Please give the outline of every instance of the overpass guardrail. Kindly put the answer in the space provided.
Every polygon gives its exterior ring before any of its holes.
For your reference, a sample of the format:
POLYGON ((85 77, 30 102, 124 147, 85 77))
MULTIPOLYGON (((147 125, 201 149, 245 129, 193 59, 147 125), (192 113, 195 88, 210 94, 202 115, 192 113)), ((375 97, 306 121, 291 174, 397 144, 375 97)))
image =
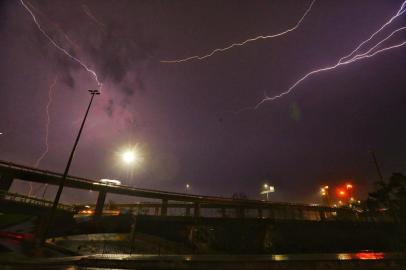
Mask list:
MULTIPOLYGON (((15 193, 11 193, 3 190, 0 190, 0 200, 5 200, 23 203, 38 206, 51 208, 53 204, 53 202, 46 200, 15 193)), ((62 204, 58 204, 57 208, 61 210, 72 212, 76 212, 73 206, 62 204)))

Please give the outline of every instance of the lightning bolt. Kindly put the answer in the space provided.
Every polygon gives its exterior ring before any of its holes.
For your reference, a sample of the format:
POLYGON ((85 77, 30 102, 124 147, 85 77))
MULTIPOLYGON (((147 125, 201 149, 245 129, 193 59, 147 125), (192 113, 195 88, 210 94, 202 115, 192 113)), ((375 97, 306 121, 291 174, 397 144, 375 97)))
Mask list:
MULTIPOLYGON (((45 141, 44 139, 45 148, 41 155, 38 157, 34 164, 35 169, 36 167, 37 169, 40 163, 49 151, 49 145, 48 141, 49 137, 50 114, 50 107, 52 103, 54 90, 55 86, 57 82, 57 75, 54 80, 49 87, 48 94, 48 101, 46 107, 46 111, 45 132, 45 141)), ((29 182, 29 189, 28 196, 32 195, 33 186, 31 182, 29 182)), ((34 196, 35 195, 38 190, 34 192, 34 196)))
POLYGON ((171 60, 163 60, 159 62, 163 63, 179 63, 186 62, 192 60, 202 60, 206 58, 210 57, 217 53, 222 52, 224 52, 231 49, 235 47, 238 47, 246 45, 248 43, 253 42, 259 40, 270 39, 282 36, 287 34, 297 29, 301 24, 307 15, 311 10, 315 0, 312 0, 312 1, 308 8, 296 24, 292 27, 282 32, 276 34, 268 35, 262 35, 252 38, 250 38, 244 41, 236 43, 232 43, 232 44, 226 47, 221 48, 217 48, 213 50, 207 54, 202 56, 197 55, 189 57, 183 59, 171 60))
POLYGON ((57 44, 47 32, 43 29, 41 25, 38 21, 37 18, 30 8, 25 4, 24 0, 20 0, 20 1, 22 5, 30 14, 39 31, 47 38, 52 45, 64 54, 84 68, 88 73, 90 73, 93 78, 96 82, 98 86, 98 87, 100 91, 102 87, 102 83, 99 80, 97 75, 95 71, 90 68, 82 61, 78 58, 69 53, 68 51, 61 46, 57 44))
POLYGON ((46 107, 46 113, 45 132, 45 139, 44 144, 45 142, 45 148, 43 152, 38 158, 34 164, 34 167, 38 167, 40 163, 49 151, 49 146, 48 142, 49 136, 50 114, 50 107, 52 103, 53 99, 53 95, 55 86, 57 82, 57 75, 49 88, 48 95, 48 101, 46 107))
POLYGON ((395 30, 388 35, 380 41, 363 53, 360 53, 360 49, 369 42, 397 18, 402 15, 406 12, 405 6, 406 4, 406 0, 394 16, 393 16, 368 38, 360 43, 355 49, 348 54, 342 57, 338 60, 336 64, 313 70, 306 74, 298 80, 285 91, 278 94, 274 96, 266 96, 258 103, 252 107, 247 107, 240 110, 235 113, 238 113, 246 110, 257 109, 262 105, 267 102, 273 101, 279 99, 295 90, 298 85, 308 78, 322 72, 333 70, 341 66, 347 65, 361 60, 368 59, 378 54, 380 54, 390 50, 404 46, 406 44, 406 40, 397 44, 385 47, 378 49, 382 44, 393 36, 397 33, 406 29, 406 27, 401 27, 395 30))
POLYGON ((79 47, 67 34, 60 26, 59 24, 53 21, 48 17, 37 7, 36 7, 31 3, 27 1, 26 0, 26 4, 30 7, 32 11, 35 11, 40 14, 54 26, 58 31, 62 33, 66 40, 67 41, 71 44, 70 45, 76 49, 79 49, 79 47))
POLYGON ((340 62, 350 57, 359 50, 362 46, 370 41, 380 32, 387 26, 391 23, 398 17, 402 15, 405 11, 404 9, 406 2, 404 2, 400 8, 394 16, 393 16, 386 22, 375 32, 367 39, 362 42, 349 54, 341 58, 339 61, 340 62))
POLYGON ((106 26, 101 22, 92 14, 90 10, 86 5, 82 5, 82 9, 86 15, 100 27, 102 27, 99 29, 103 30, 103 26, 104 27, 106 26))
MULTIPOLYGON (((90 68, 82 61, 78 58, 74 56, 56 42, 42 27, 37 18, 33 12, 26 4, 24 0, 20 0, 21 5, 28 11, 32 18, 39 31, 44 35, 53 46, 72 60, 77 63, 85 69, 93 78, 96 82, 99 90, 101 92, 102 84, 99 80, 96 72, 90 68)), ((46 139, 45 138, 46 144, 46 148, 44 152, 38 159, 36 162, 37 167, 41 161, 45 156, 48 151, 48 136, 49 128, 49 106, 52 99, 52 94, 49 98, 47 106, 47 110, 46 139)), ((29 197, 32 192, 32 185, 30 182, 30 188, 28 194, 29 197)), ((52 93, 54 87, 51 85, 49 93, 53 94, 52 93)), ((68 38, 66 34, 65 33, 65 38, 68 38)), ((56 85, 56 78, 55 83, 56 85)), ((45 190, 44 193, 45 195, 45 190)))

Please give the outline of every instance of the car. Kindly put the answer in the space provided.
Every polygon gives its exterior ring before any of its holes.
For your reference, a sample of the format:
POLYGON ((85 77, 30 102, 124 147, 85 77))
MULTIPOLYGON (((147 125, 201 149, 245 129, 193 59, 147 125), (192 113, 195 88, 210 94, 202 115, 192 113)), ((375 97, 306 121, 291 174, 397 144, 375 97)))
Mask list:
POLYGON ((108 185, 121 185, 121 181, 117 180, 109 179, 100 179, 100 181, 98 182, 108 185))

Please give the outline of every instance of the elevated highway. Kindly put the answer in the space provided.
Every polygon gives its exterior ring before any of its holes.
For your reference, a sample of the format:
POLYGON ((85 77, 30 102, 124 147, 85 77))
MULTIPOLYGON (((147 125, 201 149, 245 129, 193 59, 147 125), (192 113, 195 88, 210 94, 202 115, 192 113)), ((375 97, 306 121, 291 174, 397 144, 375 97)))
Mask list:
MULTIPOLYGON (((15 193, 12 193, 0 190, 0 206, 1 212, 14 213, 21 213, 35 215, 39 214, 43 214, 45 209, 51 208, 53 203, 50 201, 45 200, 31 197, 15 193)), ((72 206, 63 204, 57 204, 57 210, 61 212, 71 213, 73 215, 76 209, 72 206)))
MULTIPOLYGON (((218 208, 223 217, 227 216, 227 211, 231 209, 235 214, 236 217, 244 217, 247 211, 254 210, 257 216, 262 218, 267 217, 272 218, 278 215, 293 219, 300 217, 301 219, 322 220, 336 216, 356 219, 358 214, 353 211, 348 209, 339 209, 316 205, 288 203, 277 203, 258 200, 246 200, 212 196, 206 196, 163 191, 139 188, 123 185, 114 185, 101 183, 97 180, 69 175, 65 182, 65 187, 87 190, 91 190, 99 192, 98 198, 95 207, 94 215, 97 217, 101 215, 105 206, 105 199, 107 193, 162 200, 161 203, 152 205, 161 216, 166 216, 168 212, 168 207, 180 208, 184 208, 186 216, 192 215, 198 218, 201 214, 201 208, 218 208)), ((27 166, 4 161, 0 161, 0 190, 8 191, 14 179, 52 185, 59 185, 62 174, 57 172, 43 170, 27 166)), ((129 205, 129 208, 139 207, 145 207, 145 205, 129 205)))

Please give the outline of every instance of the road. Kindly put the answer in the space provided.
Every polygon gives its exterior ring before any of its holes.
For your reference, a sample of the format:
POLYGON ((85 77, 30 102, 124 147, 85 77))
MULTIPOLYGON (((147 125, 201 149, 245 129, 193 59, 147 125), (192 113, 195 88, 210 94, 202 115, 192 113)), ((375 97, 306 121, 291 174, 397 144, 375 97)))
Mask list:
POLYGON ((274 266, 278 269, 327 269, 327 266, 330 270, 341 269, 405 269, 406 263, 406 253, 398 253, 360 252, 358 253, 320 254, 290 254, 268 255, 135 255, 113 254, 100 254, 94 255, 44 259, 37 259, 28 261, 10 262, 0 262, 4 265, 8 265, 12 269, 19 269, 29 267, 40 269, 46 267, 46 269, 85 269, 90 266, 94 269, 190 269, 273 269, 274 266))

